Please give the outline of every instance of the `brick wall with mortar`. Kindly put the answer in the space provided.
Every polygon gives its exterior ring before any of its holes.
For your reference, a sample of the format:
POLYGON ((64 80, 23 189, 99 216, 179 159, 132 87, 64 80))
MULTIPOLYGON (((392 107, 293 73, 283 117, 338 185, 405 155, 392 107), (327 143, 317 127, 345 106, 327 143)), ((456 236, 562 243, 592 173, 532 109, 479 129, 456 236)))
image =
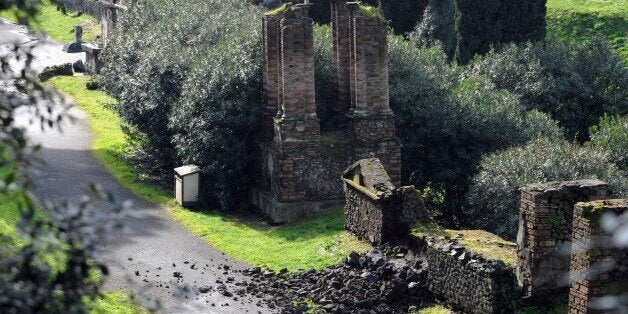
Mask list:
POLYGON ((594 180, 531 184, 521 189, 519 229, 517 237, 517 252, 519 260, 516 270, 517 278, 525 298, 533 300, 543 300, 568 290, 568 277, 571 247, 572 223, 574 206, 577 202, 608 199, 610 192, 608 185, 602 181, 594 180))
POLYGON ((613 239, 599 227, 599 219, 603 213, 610 212, 617 216, 628 213, 628 200, 622 200, 610 200, 576 204, 574 211, 572 244, 571 263, 570 267, 571 281, 569 296, 569 314, 576 314, 597 313, 590 306, 593 299, 604 296, 612 291, 614 285, 620 284, 620 280, 626 281, 628 277, 628 250, 609 247, 613 239))
POLYGON ((281 62, 280 43, 280 22, 283 16, 282 11, 275 15, 265 15, 263 18, 262 38, 263 60, 263 94, 265 98, 265 106, 263 109, 262 125, 260 129, 261 137, 265 140, 271 139, 274 134, 274 118, 277 114, 280 102, 280 90, 279 86, 281 62))
MULTIPOLYGON (((309 207, 318 210, 318 205, 304 204, 303 211, 298 214, 277 215, 280 210, 275 202, 326 202, 332 200, 341 201, 343 188, 340 175, 347 166, 359 159, 377 157, 383 162, 394 184, 399 185, 401 172, 401 155, 399 142, 395 135, 394 117, 388 103, 388 61, 386 35, 386 23, 378 17, 361 14, 342 1, 331 1, 334 14, 334 44, 337 85, 345 87, 333 108, 339 121, 344 119, 346 124, 338 122, 341 129, 333 132, 344 133, 348 140, 341 143, 333 143, 325 147, 321 142, 321 133, 318 119, 316 115, 312 26, 312 20, 307 17, 306 5, 288 3, 282 12, 265 16, 263 20, 264 88, 267 103, 260 133, 262 141, 259 154, 256 187, 251 190, 251 200, 274 220, 278 217, 301 217, 308 214, 309 207), (349 68, 356 69, 360 76, 350 81, 349 68), (271 119, 273 128, 271 141, 267 134, 271 119), (354 92, 357 97, 354 106, 348 92, 354 92), (333 156, 342 151, 342 156, 329 157, 329 150, 333 156), (358 33, 349 30, 357 25, 358 33), (272 200, 259 194, 268 194, 272 200)), ((294 210, 295 206, 285 206, 286 210, 294 210)))
POLYGON ((389 82, 388 65, 387 22, 377 16, 362 13, 358 8, 359 3, 345 3, 351 18, 349 23, 351 38, 350 69, 349 73, 350 105, 349 116, 351 123, 351 128, 356 144, 355 154, 357 159, 372 157, 377 157, 383 162, 394 185, 400 185, 401 169, 401 148, 397 138, 394 115, 389 106, 389 82))
POLYGON ((331 23, 333 35, 333 54, 334 72, 336 87, 336 101, 332 107, 334 123, 331 124, 339 128, 347 127, 347 115, 351 106, 350 85, 349 87, 350 77, 351 55, 352 45, 351 22, 350 13, 346 4, 346 0, 331 0, 331 23))
POLYGON ((288 5, 279 24, 280 32, 280 56, 279 87, 280 93, 277 115, 274 119, 274 136, 271 157, 274 170, 272 176, 273 195, 280 201, 292 202, 307 200, 306 187, 303 180, 304 174, 308 171, 309 161, 312 156, 316 156, 320 150, 320 130, 319 121, 316 115, 314 76, 313 32, 312 21, 307 15, 308 5, 299 5, 294 6, 288 5))

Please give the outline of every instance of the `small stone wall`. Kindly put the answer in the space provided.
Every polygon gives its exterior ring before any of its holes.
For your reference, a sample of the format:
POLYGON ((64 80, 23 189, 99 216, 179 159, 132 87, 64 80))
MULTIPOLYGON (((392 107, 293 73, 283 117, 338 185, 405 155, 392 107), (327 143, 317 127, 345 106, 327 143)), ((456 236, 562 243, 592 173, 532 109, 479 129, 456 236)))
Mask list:
POLYGON ((428 237, 427 241, 428 281, 430 285, 430 290, 438 298, 444 301, 454 309, 467 313, 513 313, 519 295, 513 268, 506 266, 503 262, 486 259, 481 255, 469 252, 465 247, 452 240, 438 237, 428 237))
POLYGON ((607 199, 610 194, 610 189, 606 183, 596 180, 582 180, 578 181, 531 184, 521 189, 521 204, 518 235, 517 240, 519 260, 516 271, 518 281, 523 290, 524 297, 542 300, 550 298, 554 295, 567 292, 568 288, 568 277, 570 260, 573 211, 576 202, 607 199))
POLYGON ((423 203, 420 193, 412 186, 398 188, 393 185, 390 178, 379 159, 374 158, 360 160, 344 171, 342 178, 344 183, 346 228, 358 236, 367 239, 372 243, 380 244, 406 238, 409 231, 409 227, 412 223, 429 221, 431 218, 423 203))
POLYGON ((569 297, 569 314, 575 314, 596 313, 590 306, 593 299, 606 295, 621 281, 628 281, 628 250, 609 247, 612 240, 609 235, 605 234, 599 226, 599 217, 606 212, 611 212, 618 216, 628 212, 628 200, 609 200, 584 203, 579 203, 574 207, 573 238, 571 258, 571 283, 569 297))

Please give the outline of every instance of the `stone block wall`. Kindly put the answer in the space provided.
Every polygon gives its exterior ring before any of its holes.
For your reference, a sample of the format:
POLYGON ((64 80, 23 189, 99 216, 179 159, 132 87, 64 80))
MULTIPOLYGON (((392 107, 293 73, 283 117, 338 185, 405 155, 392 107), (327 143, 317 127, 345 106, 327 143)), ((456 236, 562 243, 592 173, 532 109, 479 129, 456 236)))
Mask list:
POLYGON ((399 214, 399 208, 394 202, 392 197, 373 197, 365 193, 354 185, 345 183, 344 187, 345 199, 345 225, 347 229, 352 231, 356 236, 369 240, 369 242, 378 244, 388 242, 397 238, 403 233, 404 228, 400 228, 398 216, 399 214))
POLYGON ((518 299, 518 290, 513 268, 506 266, 503 262, 486 259, 481 255, 470 252, 463 246, 452 240, 439 237, 430 237, 427 241, 428 280, 430 284, 430 290, 438 298, 444 300, 454 309, 466 313, 513 313, 518 299))
POLYGON ((519 228, 517 239, 517 252, 519 260, 516 271, 518 281, 523 291, 524 297, 534 299, 544 299, 549 298, 556 294, 566 292, 568 288, 568 280, 567 275, 569 271, 573 214, 574 206, 577 202, 608 199, 611 191, 606 183, 596 180, 582 180, 578 181, 531 184, 521 189, 521 194, 519 228))
POLYGON ((571 283, 569 297, 569 314, 576 314, 597 313, 590 306, 593 299, 604 296, 613 290, 613 286, 618 284, 622 281, 628 280, 628 250, 615 248, 609 246, 612 242, 611 237, 603 232, 599 225, 599 217, 606 212, 611 212, 618 216, 628 212, 628 200, 608 200, 576 204, 574 211, 572 251, 571 256, 571 283))

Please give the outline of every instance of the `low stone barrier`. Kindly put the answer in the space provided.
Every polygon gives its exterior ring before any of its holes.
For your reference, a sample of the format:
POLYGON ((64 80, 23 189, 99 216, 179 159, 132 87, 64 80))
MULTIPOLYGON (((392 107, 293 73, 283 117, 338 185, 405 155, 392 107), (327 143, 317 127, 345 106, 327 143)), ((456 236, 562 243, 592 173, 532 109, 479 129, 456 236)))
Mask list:
MULTIPOLYGON (((515 254, 514 243, 508 243, 511 257, 508 266, 504 261, 493 259, 468 248, 456 240, 448 239, 457 231, 449 231, 439 235, 424 234, 413 235, 415 241, 424 245, 423 251, 427 254, 429 288, 436 298, 442 300, 454 309, 466 313, 512 313, 517 306, 521 294, 517 286, 513 267, 515 254)), ((485 237, 484 231, 468 231, 481 233, 480 237, 487 239, 498 238, 495 234, 485 237)), ((492 244, 490 240, 479 245, 489 246, 493 245, 497 246, 502 245, 500 241, 492 244)))

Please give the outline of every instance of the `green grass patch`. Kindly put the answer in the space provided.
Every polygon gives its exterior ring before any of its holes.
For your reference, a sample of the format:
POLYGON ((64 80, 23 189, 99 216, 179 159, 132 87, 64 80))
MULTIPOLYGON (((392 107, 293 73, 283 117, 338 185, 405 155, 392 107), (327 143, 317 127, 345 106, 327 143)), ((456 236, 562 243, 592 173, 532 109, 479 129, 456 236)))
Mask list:
MULTIPOLYGON (((39 11, 34 17, 31 27, 36 30, 43 32, 58 41, 66 43, 74 40, 74 26, 79 25, 83 25, 83 40, 87 42, 94 40, 100 33, 100 26, 97 20, 86 14, 79 15, 79 13, 69 10, 65 14, 54 5, 50 4, 50 0, 43 0, 38 7, 39 11)), ((14 22, 19 22, 19 13, 15 7, 9 10, 0 11, 0 16, 5 18, 14 22)))
POLYGON ((123 186, 142 198, 169 208, 168 213, 191 230, 218 248, 234 257, 255 265, 276 270, 286 268, 292 271, 300 269, 320 268, 336 263, 353 250, 363 252, 371 248, 344 230, 344 216, 341 208, 332 209, 317 217, 300 222, 275 226, 255 218, 224 214, 216 211, 204 210, 195 211, 176 206, 171 193, 140 182, 125 156, 125 152, 129 145, 121 127, 122 122, 118 115, 106 105, 115 101, 104 92, 87 90, 84 85, 91 79, 87 77, 75 77, 67 76, 52 78, 47 82, 74 100, 77 106, 86 112, 94 137, 92 148, 96 157, 104 164, 107 169, 123 186))
POLYGON ((414 314, 448 314, 452 313, 452 311, 444 306, 442 305, 428 305, 430 306, 423 307, 413 312, 410 313, 414 314))
POLYGON ((596 34, 600 34, 609 40, 622 57, 627 65, 628 63, 628 47, 627 43, 628 29, 628 0, 549 0, 547 3, 547 23, 548 37, 569 42, 574 41, 581 42, 586 40, 596 34))
POLYGON ((122 293, 106 293, 101 297, 99 297, 96 301, 89 304, 88 307, 89 313, 98 314, 138 314, 149 313, 147 310, 138 305, 138 301, 131 297, 122 293))

